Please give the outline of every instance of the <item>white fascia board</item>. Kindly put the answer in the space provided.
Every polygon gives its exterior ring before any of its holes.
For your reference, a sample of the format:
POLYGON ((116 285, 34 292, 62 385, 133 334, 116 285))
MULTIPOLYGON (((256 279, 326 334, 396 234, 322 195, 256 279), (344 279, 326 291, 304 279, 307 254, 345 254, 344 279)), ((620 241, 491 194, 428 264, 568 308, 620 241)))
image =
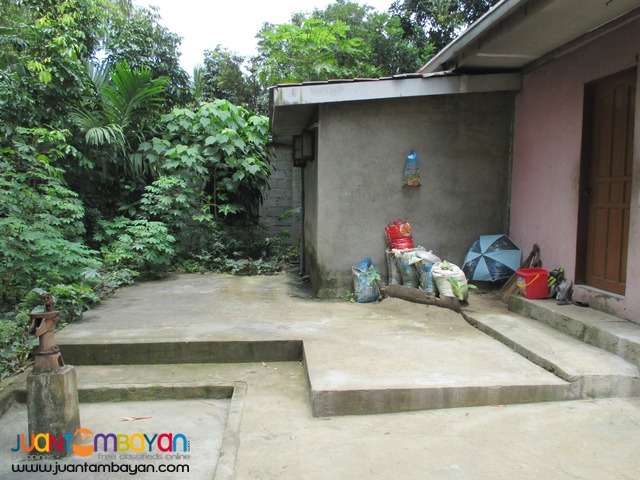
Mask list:
POLYGON ((519 91, 521 84, 521 76, 517 73, 503 74, 471 75, 438 75, 419 78, 379 80, 375 81, 357 81, 353 82, 280 86, 273 88, 273 107, 346 102, 399 98, 486 92, 511 91, 519 91))

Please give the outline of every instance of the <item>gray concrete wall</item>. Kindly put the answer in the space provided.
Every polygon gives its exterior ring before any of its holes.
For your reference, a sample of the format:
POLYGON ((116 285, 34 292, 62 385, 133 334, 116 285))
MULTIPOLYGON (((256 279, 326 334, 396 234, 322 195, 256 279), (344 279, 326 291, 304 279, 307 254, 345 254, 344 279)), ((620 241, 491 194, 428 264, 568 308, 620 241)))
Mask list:
POLYGON ((415 244, 431 250, 442 258, 460 265, 470 246, 481 235, 507 232, 512 125, 514 106, 514 93, 485 93, 321 105, 316 161, 306 168, 305 250, 310 260, 307 269, 312 276, 313 287, 320 297, 334 296, 351 287, 351 266, 356 265, 366 256, 370 256, 381 273, 386 278, 384 226, 392 219, 401 217, 411 222, 415 244), (421 187, 402 187, 406 156, 414 148, 420 159, 421 187))
POLYGON ((300 213, 281 218, 284 214, 301 205, 301 173, 299 168, 293 167, 292 151, 290 145, 278 144, 272 146, 273 156, 271 165, 270 188, 264 193, 264 200, 260 210, 260 222, 266 226, 269 232, 274 235, 279 232, 285 230, 289 232, 291 243, 296 244, 300 238, 301 230, 301 217, 300 213))

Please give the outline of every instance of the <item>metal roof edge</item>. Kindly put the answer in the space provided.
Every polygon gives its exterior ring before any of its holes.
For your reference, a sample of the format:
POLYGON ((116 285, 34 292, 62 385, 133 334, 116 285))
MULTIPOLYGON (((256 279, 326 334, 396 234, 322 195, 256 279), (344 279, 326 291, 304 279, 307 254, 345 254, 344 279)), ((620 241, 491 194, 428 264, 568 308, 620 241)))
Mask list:
POLYGON ((274 87, 271 91, 271 105, 272 109, 307 105, 397 98, 453 94, 504 91, 519 91, 521 83, 521 77, 519 73, 504 73, 461 75, 448 72, 438 72, 434 74, 420 74, 414 77, 406 78, 390 78, 375 82, 356 82, 352 81, 315 83, 274 87))

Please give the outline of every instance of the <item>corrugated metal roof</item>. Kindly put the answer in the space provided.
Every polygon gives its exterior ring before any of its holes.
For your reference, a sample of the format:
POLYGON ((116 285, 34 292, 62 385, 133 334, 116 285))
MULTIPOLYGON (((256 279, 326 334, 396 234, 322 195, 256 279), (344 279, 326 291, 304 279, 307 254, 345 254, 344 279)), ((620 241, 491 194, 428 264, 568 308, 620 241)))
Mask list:
POLYGON ((451 75, 459 75, 450 71, 441 72, 421 73, 417 72, 397 74, 392 76, 373 78, 360 78, 338 79, 318 80, 299 82, 301 83, 286 83, 280 84, 270 87, 270 89, 305 86, 324 85, 361 82, 373 82, 399 80, 422 78, 428 78, 436 76, 451 75))

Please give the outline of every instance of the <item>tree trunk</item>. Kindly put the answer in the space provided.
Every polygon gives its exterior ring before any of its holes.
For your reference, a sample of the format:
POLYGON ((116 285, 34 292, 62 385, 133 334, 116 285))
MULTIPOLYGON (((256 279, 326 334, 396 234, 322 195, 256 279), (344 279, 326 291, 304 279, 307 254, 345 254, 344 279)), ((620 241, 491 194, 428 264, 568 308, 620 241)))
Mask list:
POLYGON ((443 308, 447 308, 456 312, 461 313, 461 306, 460 302, 457 298, 444 296, 439 298, 427 293, 426 291, 400 285, 380 285, 380 289, 383 295, 391 297, 398 298, 420 304, 433 305, 443 308))

